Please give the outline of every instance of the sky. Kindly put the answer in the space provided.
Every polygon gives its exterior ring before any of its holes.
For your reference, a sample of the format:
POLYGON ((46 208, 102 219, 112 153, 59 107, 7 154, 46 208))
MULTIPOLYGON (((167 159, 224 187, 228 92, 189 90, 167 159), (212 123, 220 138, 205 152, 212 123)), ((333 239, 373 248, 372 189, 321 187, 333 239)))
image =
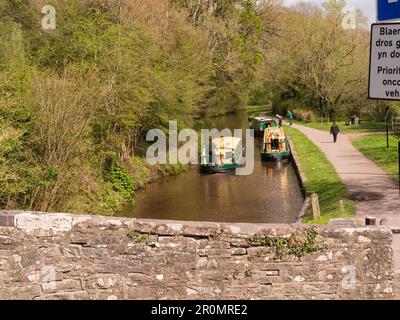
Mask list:
MULTIPOLYGON (((375 9, 375 0, 346 0, 347 4, 352 5, 357 8, 361 9, 363 11, 364 15, 368 17, 371 23, 375 22, 376 18, 375 9)), ((289 6, 297 3, 302 1, 316 4, 320 4, 325 1, 323 0, 284 0, 285 5, 289 6)))

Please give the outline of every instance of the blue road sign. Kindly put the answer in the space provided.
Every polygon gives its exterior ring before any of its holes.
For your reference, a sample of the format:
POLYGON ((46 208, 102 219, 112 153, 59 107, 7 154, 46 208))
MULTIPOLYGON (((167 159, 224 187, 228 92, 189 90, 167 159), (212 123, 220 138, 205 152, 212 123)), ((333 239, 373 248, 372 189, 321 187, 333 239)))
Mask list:
POLYGON ((377 17, 378 21, 400 20, 400 0, 377 0, 377 17))

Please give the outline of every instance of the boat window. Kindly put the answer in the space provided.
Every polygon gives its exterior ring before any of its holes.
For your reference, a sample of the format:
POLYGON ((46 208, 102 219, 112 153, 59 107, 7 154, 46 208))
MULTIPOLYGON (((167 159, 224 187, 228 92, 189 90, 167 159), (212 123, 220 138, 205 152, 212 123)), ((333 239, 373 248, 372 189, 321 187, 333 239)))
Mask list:
POLYGON ((279 147, 279 139, 275 139, 273 140, 272 141, 272 148, 274 149, 278 149, 279 147))
POLYGON ((225 153, 225 159, 232 159, 233 157, 233 152, 229 152, 231 151, 225 153))

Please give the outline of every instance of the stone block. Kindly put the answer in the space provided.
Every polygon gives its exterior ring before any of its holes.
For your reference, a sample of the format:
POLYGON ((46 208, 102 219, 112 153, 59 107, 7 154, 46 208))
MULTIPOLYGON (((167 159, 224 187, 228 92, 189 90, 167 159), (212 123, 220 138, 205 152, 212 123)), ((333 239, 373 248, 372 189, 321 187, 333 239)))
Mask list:
POLYGON ((43 293, 49 293, 68 292, 81 291, 82 287, 81 280, 77 279, 65 279, 61 281, 54 281, 46 282, 41 284, 43 293))
POLYGON ((38 300, 88 300, 90 297, 88 292, 86 291, 74 291, 70 292, 60 292, 52 294, 45 294, 35 299, 38 300))
POLYGON ((23 285, 19 285, 13 284, 12 286, 4 288, 0 288, 0 300, 28 300, 33 299, 40 296, 41 294, 41 286, 37 284, 23 285))
POLYGON ((240 256, 247 255, 247 250, 244 248, 235 248, 237 249, 232 249, 231 251, 231 255, 234 256, 240 256))
POLYGON ((0 212, 0 226, 5 227, 15 227, 15 218, 14 214, 1 214, 0 212))
POLYGON ((157 292, 155 287, 148 286, 144 285, 145 286, 129 287, 128 290, 128 299, 133 300, 155 300, 157 297, 157 292))

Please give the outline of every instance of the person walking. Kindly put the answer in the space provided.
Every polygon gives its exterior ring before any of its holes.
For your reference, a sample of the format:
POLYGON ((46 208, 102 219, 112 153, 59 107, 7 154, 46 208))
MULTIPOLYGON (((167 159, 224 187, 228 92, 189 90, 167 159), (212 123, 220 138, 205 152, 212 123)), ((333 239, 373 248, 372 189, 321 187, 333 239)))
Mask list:
POLYGON ((293 124, 293 113, 290 111, 292 110, 288 110, 287 116, 289 121, 290 126, 294 125, 293 124))
POLYGON ((264 132, 266 126, 264 121, 261 121, 260 124, 260 131, 263 132, 264 132))
POLYGON ((282 127, 283 117, 281 115, 277 114, 276 116, 278 119, 278 123, 279 127, 282 127))
POLYGON ((333 122, 333 123, 330 130, 331 135, 333 135, 334 143, 338 142, 337 141, 338 134, 340 133, 340 130, 337 124, 335 123, 337 122, 333 122))

